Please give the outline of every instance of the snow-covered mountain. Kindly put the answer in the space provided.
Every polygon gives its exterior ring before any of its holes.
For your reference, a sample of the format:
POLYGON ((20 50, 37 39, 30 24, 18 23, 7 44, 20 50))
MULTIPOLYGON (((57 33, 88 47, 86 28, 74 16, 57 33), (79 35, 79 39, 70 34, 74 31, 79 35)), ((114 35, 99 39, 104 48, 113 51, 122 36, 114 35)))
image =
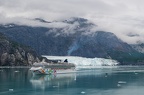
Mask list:
POLYGON ((140 43, 136 44, 132 44, 132 46, 131 44, 132 48, 141 53, 144 53, 144 43, 140 43))
POLYGON ((128 44, 119 39, 115 34, 109 32, 97 30, 97 25, 94 24, 86 19, 82 18, 71 18, 66 20, 50 22, 40 19, 35 19, 35 20, 45 24, 47 24, 47 26, 43 27, 37 26, 15 25, 16 24, 1 25, 0 28, 0 32, 11 38, 13 40, 26 45, 30 46, 35 49, 38 53, 42 55, 63 56, 71 55, 72 56, 78 56, 90 58, 96 58, 94 57, 105 58, 111 58, 117 60, 122 64, 132 64, 139 63, 139 64, 143 63, 144 54, 138 52, 128 44))

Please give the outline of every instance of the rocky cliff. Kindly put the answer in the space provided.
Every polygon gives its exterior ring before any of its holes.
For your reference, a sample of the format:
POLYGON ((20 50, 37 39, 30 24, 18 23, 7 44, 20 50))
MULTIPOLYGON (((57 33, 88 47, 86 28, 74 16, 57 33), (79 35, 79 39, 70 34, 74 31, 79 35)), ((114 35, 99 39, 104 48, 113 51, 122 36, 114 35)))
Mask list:
POLYGON ((0 32, 0 66, 26 66, 31 65, 35 62, 39 61, 39 58, 38 58, 36 53, 31 49, 30 48, 19 44, 15 42, 11 41, 3 35, 0 32))

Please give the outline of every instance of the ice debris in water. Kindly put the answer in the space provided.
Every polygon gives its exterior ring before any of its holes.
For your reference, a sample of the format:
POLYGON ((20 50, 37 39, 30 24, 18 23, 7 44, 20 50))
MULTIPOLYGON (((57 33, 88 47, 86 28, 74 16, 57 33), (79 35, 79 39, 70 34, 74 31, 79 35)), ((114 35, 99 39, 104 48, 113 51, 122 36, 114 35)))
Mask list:
POLYGON ((122 85, 118 84, 116 85, 119 87, 122 85))
POLYGON ((20 71, 16 71, 14 72, 18 72, 20 71))
POLYGON ((85 92, 83 91, 80 93, 85 94, 85 92))
POLYGON ((9 89, 9 91, 13 91, 13 89, 9 89))
POLYGON ((105 77, 109 76, 108 75, 108 73, 105 73, 105 77))
POLYGON ((118 81, 119 84, 125 84, 127 82, 123 81, 118 81))
POLYGON ((60 86, 58 86, 53 86, 53 88, 56 88, 60 86))

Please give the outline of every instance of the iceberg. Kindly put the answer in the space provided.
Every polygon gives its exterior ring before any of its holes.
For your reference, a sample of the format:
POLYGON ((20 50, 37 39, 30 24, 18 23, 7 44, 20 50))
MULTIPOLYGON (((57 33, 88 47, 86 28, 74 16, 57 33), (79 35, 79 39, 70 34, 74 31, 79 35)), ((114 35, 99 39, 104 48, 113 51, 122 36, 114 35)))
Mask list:
POLYGON ((65 61, 63 60, 67 59, 69 63, 73 63, 77 66, 114 66, 119 64, 119 62, 115 60, 110 59, 98 58, 87 58, 83 57, 71 56, 48 56, 44 55, 42 56, 48 58, 46 59, 54 60, 55 59, 65 61))

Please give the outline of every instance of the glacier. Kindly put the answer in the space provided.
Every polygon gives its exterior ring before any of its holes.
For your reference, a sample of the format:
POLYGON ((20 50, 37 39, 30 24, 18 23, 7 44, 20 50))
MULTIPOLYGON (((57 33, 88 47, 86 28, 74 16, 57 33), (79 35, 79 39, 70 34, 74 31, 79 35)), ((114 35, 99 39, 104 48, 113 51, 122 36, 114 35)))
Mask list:
POLYGON ((60 60, 65 61, 63 60, 67 59, 69 63, 73 63, 77 66, 115 66, 119 64, 119 62, 115 60, 110 59, 98 58, 89 58, 74 56, 48 56, 44 55, 42 56, 48 58, 46 59, 55 60, 60 60))

